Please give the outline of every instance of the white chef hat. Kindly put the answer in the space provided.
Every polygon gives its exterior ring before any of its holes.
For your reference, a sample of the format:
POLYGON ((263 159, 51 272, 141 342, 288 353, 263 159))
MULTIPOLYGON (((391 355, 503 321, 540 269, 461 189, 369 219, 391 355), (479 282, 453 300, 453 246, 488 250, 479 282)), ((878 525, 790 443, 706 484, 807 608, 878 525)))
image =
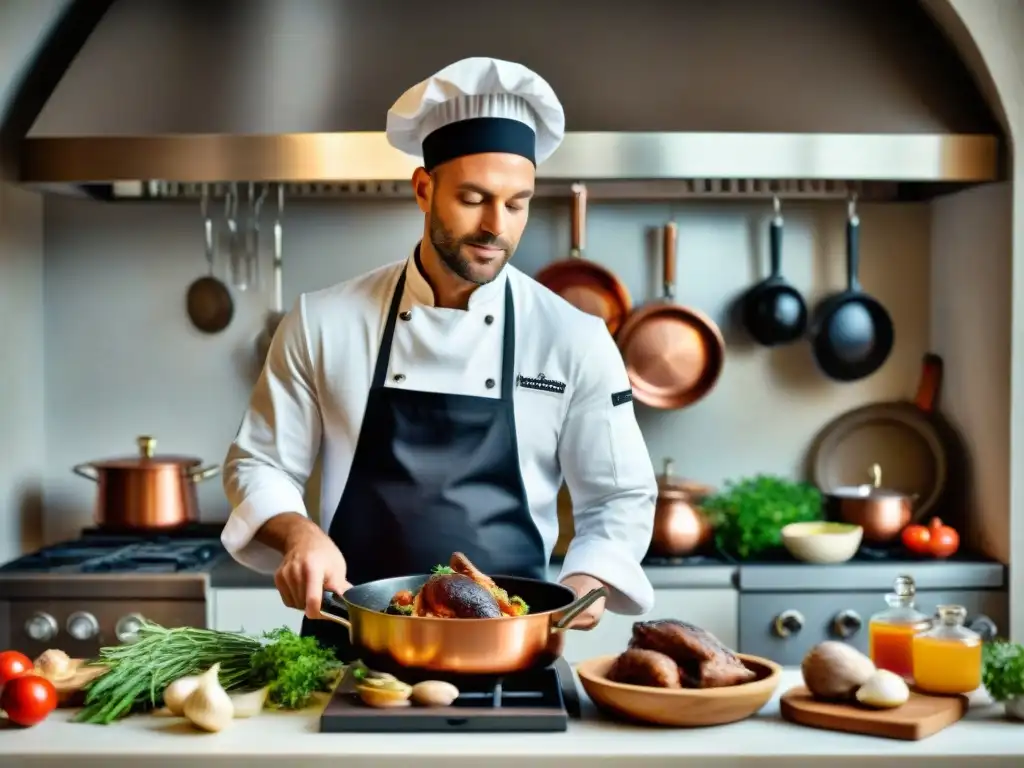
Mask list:
POLYGON ((491 152, 500 152, 521 155, 537 165, 552 156, 564 137, 564 111, 554 91, 543 78, 520 64, 486 57, 474 57, 455 62, 405 92, 388 111, 386 130, 388 139, 392 146, 423 161, 424 166, 428 171, 442 163, 461 156, 491 152))

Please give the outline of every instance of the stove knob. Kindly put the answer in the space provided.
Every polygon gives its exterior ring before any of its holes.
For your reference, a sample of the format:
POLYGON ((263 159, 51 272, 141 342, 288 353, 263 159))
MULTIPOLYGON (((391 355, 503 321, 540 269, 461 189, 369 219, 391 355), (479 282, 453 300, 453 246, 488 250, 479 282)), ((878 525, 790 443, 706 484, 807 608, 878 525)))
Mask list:
POLYGON ((852 610, 843 610, 836 614, 832 623, 832 630, 835 635, 841 638, 846 639, 851 637, 857 633, 862 627, 862 619, 859 614, 852 610))
POLYGON ((991 642, 997 639, 998 631, 997 626, 993 620, 987 616, 983 615, 979 615, 968 624, 969 628, 980 635, 985 642, 991 642))
POLYGON ((87 612, 75 612, 68 617, 65 627, 67 632, 75 639, 81 641, 89 640, 99 634, 99 624, 95 616, 87 612))
POLYGON ((777 635, 784 638, 799 633, 803 628, 805 621, 804 617, 799 611, 793 610, 786 610, 776 616, 774 623, 774 630, 777 635))
POLYGON ((124 615, 119 619, 115 627, 115 635, 121 644, 131 644, 138 640, 138 632, 141 627, 144 618, 141 614, 135 613, 124 615))
POLYGON ((26 621, 24 629, 27 635, 33 640, 39 642, 47 642, 53 639, 59 632, 59 626, 55 618, 49 614, 41 612, 36 612, 26 621))

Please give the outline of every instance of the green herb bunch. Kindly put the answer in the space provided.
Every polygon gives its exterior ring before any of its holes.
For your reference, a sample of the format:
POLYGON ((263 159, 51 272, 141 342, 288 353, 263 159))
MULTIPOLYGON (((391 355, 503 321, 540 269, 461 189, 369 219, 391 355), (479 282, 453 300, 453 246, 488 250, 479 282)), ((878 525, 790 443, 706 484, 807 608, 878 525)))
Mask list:
POLYGON ((250 656, 251 672, 250 684, 257 689, 268 684, 268 701, 271 706, 287 709, 298 709, 307 705, 313 693, 329 689, 335 674, 341 667, 332 651, 319 645, 316 638, 299 636, 284 627, 266 634, 265 638, 268 642, 250 656))
POLYGON ((331 650, 320 647, 315 638, 303 638, 284 628, 259 636, 188 627, 168 629, 144 620, 135 643, 101 648, 99 656, 89 664, 108 666, 108 671, 87 686, 84 706, 76 716, 76 722, 108 724, 133 713, 147 711, 162 705, 164 691, 169 684, 182 677, 200 674, 220 662, 219 683, 228 691, 257 689, 269 685, 268 700, 270 706, 292 709, 305 706, 315 692, 328 689, 341 667, 331 650))
POLYGON ((701 501, 701 508, 713 526, 716 544, 720 550, 743 560, 782 545, 780 530, 791 523, 822 520, 822 498, 818 489, 807 483, 791 481, 777 476, 762 474, 736 481, 727 481, 723 490, 701 501))
POLYGON ((998 641, 984 644, 982 652, 983 663, 982 682, 992 699, 999 702, 1024 695, 1024 645, 1008 642, 998 641))

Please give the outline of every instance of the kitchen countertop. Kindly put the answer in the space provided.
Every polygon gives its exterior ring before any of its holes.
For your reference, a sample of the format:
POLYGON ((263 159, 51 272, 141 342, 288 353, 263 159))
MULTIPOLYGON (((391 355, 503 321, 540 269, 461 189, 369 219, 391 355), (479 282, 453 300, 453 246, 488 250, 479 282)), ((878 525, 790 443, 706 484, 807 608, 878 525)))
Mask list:
POLYGON ((873 766, 962 766, 966 759, 983 766, 1020 766, 1024 752, 1024 724, 1004 720, 1001 706, 990 704, 984 694, 977 695, 965 720, 920 742, 907 742, 810 729, 780 720, 777 695, 802 681, 798 669, 787 669, 775 698, 756 717, 733 725, 696 729, 666 729, 624 725, 601 719, 588 701, 583 702, 584 719, 571 722, 568 732, 528 734, 319 734, 318 727, 319 707, 295 713, 267 713, 251 720, 239 720, 219 735, 195 732, 181 720, 152 716, 137 716, 107 727, 70 724, 70 712, 60 711, 35 728, 20 730, 0 728, 0 768, 62 768, 72 765, 94 768, 161 768, 192 760, 206 768, 273 766, 279 768, 294 759, 305 768, 373 766, 383 768, 478 766, 521 768, 528 759, 535 766, 562 768, 567 765, 638 766, 676 767, 682 763, 704 766, 819 766, 827 759, 830 766, 860 766, 870 759, 873 766))

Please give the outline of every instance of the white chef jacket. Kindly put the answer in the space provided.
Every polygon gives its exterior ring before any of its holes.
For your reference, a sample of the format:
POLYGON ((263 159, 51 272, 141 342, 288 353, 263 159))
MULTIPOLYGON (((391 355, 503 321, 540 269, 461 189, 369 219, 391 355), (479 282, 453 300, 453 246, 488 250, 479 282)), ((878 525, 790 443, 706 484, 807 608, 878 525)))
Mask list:
POLYGON ((505 284, 511 280, 516 332, 515 369, 516 375, 565 383, 562 393, 515 386, 514 399, 519 462, 529 507, 549 559, 558 535, 556 498, 564 476, 573 502, 575 530, 559 578, 586 573, 610 586, 608 610, 623 614, 643 614, 653 607, 653 590, 640 564, 651 541, 657 486, 652 464, 629 398, 611 396, 631 389, 623 361, 601 318, 583 313, 509 264, 495 280, 473 291, 466 311, 435 307, 433 291, 411 257, 326 289, 301 295, 279 327, 224 467, 224 486, 233 508, 221 541, 238 562, 267 574, 277 568, 282 556, 252 538, 261 525, 276 514, 292 511, 307 514, 302 492, 318 455, 322 451, 321 526, 328 531, 353 461, 389 305, 402 268, 407 276, 399 312, 412 314, 396 322, 386 387, 500 398, 505 284))

